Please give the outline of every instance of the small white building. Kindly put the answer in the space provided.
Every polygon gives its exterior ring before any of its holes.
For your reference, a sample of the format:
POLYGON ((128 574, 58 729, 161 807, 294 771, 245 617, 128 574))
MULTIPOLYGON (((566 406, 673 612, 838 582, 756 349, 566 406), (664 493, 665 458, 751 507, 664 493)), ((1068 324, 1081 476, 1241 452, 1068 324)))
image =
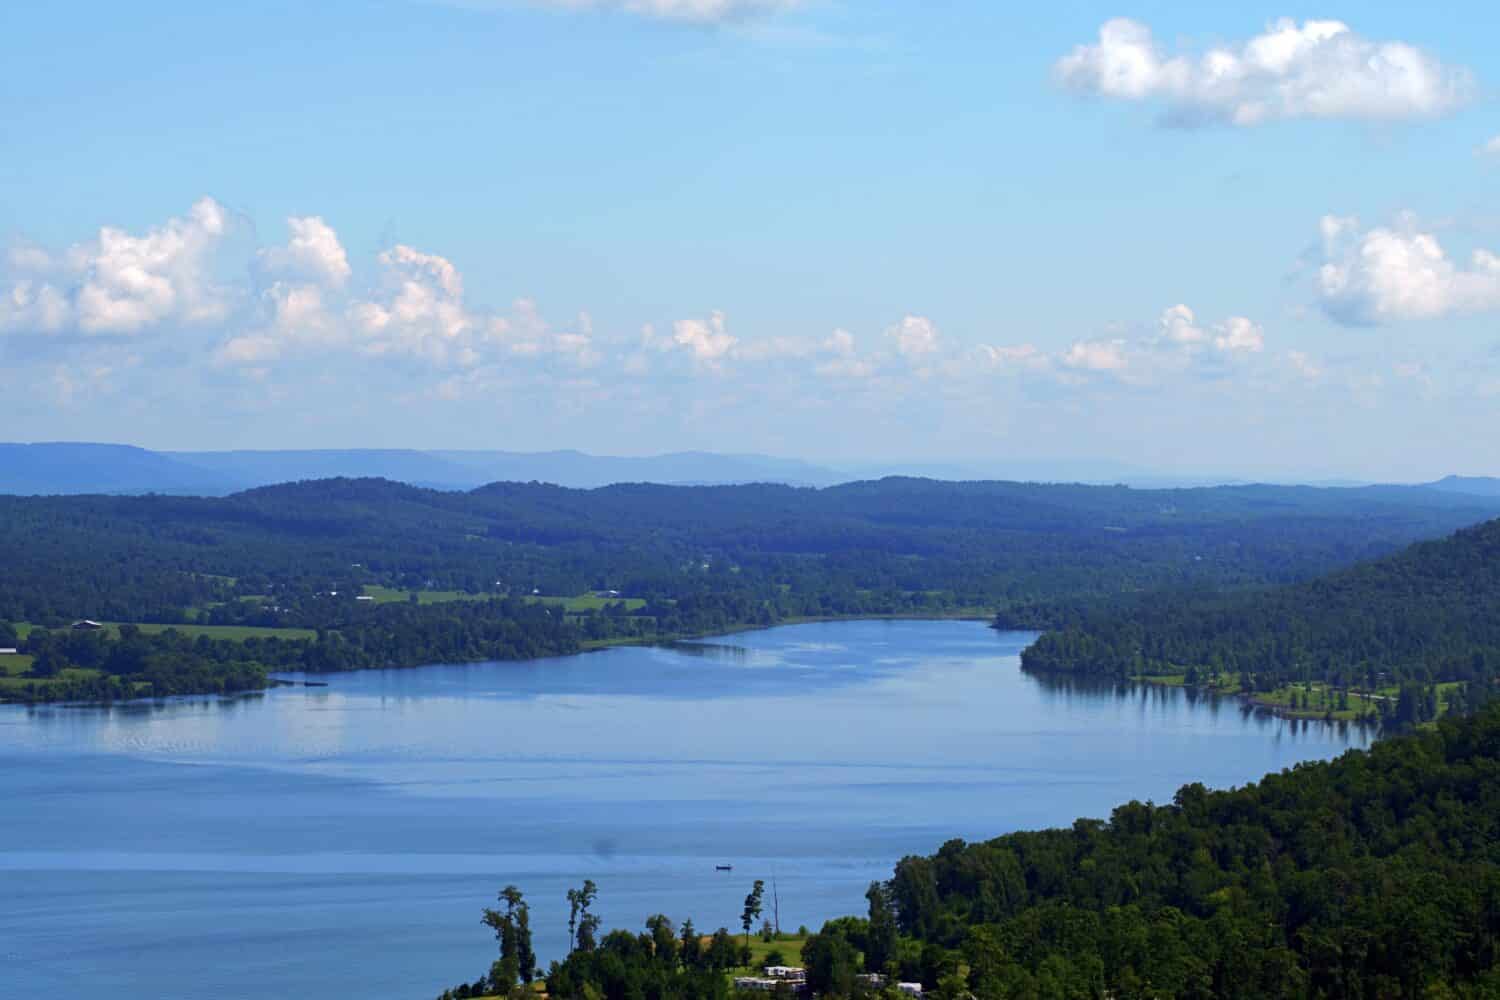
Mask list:
POLYGON ((6 647, 4 648, 0 648, 0 655, 18 655, 18 648, 6 647))
POLYGON ((923 995, 923 986, 919 983, 905 982, 897 983, 897 988, 903 995, 919 998, 923 995))
POLYGON ((765 977, 783 982, 794 983, 804 983, 806 979, 805 969, 798 967, 774 966, 768 966, 763 969, 765 977))
POLYGON ((735 977, 734 982, 735 991, 752 992, 774 992, 782 981, 776 979, 764 977, 735 977))

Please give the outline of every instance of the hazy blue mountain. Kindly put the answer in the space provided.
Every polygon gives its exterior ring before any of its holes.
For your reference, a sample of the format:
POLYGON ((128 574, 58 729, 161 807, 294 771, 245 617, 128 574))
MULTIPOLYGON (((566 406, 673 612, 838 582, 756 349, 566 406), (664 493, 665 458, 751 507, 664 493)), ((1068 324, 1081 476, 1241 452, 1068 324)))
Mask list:
POLYGON ((684 452, 641 457, 598 456, 572 450, 533 453, 494 451, 437 451, 430 454, 472 470, 482 483, 501 481, 540 481, 576 488, 590 488, 624 482, 707 485, 761 482, 819 486, 832 485, 855 477, 847 473, 801 461, 766 456, 684 452))
POLYGON ((28 495, 161 492, 166 493, 220 495, 241 487, 243 483, 164 454, 126 445, 82 443, 0 443, 0 493, 28 495))
POLYGON ((427 451, 411 449, 244 450, 177 452, 155 452, 131 446, 82 443, 42 443, 34 444, 0 444, 0 494, 140 493, 149 492, 221 495, 249 488, 303 480, 334 478, 380 478, 427 487, 464 490, 499 481, 540 481, 573 488, 591 488, 624 482, 711 485, 758 482, 828 486, 856 477, 805 462, 762 456, 687 452, 641 457, 596 456, 576 451, 529 453, 497 451, 427 451))
POLYGON ((1444 491, 1484 496, 1500 496, 1500 478, 1492 477, 1472 477, 1451 475, 1433 483, 1425 484, 1430 488, 1444 491))
POLYGON ((340 477, 353 478, 382 478, 429 487, 470 488, 486 482, 470 470, 428 452, 404 449, 321 449, 317 450, 245 450, 165 453, 173 458, 250 487, 305 480, 340 477))

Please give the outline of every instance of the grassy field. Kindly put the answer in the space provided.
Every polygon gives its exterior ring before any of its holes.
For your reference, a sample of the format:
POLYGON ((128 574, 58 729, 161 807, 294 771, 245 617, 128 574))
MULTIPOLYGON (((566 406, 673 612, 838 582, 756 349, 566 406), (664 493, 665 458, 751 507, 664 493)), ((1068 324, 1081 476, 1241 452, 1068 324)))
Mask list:
MULTIPOLYGON (((601 610, 610 603, 620 602, 625 604, 627 610, 635 610, 645 605, 645 600, 632 598, 603 598, 590 593, 573 597, 535 595, 524 597, 527 601, 561 608, 567 613, 581 613, 593 610, 601 610)), ((487 600, 502 595, 494 594, 474 594, 458 591, 417 590, 418 603, 423 605, 461 601, 487 600)), ((376 603, 408 602, 411 592, 381 586, 365 585, 364 595, 374 598, 376 603)))
POLYGON ((589 593, 573 597, 533 596, 526 600, 562 608, 567 613, 580 613, 593 610, 601 610, 611 603, 623 603, 627 611, 633 611, 645 606, 646 600, 635 598, 603 598, 589 593))
MULTIPOLYGON (((0 696, 21 692, 31 685, 45 685, 51 681, 20 677, 7 674, 0 677, 0 696)), ((100 671, 78 668, 69 668, 60 672, 55 680, 60 681, 91 678, 98 675, 100 671)), ((12 657, 5 657, 0 659, 15 659, 12 657)))
MULTIPOLYGON (((287 628, 177 624, 173 625, 140 623, 137 627, 145 634, 157 634, 173 629, 194 639, 202 634, 212 638, 239 641, 249 638, 264 638, 277 637, 291 639, 311 639, 316 637, 316 630, 300 628, 287 628)), ((14 626, 23 640, 36 626, 26 623, 19 623, 14 626)), ((120 622, 102 622, 113 636, 118 636, 120 622)))
MULTIPOLYGON (((261 638, 312 639, 316 637, 316 631, 311 629, 239 626, 138 624, 143 634, 159 634, 172 628, 185 635, 195 638, 201 635, 212 638, 239 641, 249 638, 261 638)), ((113 634, 117 634, 120 623, 108 622, 104 624, 110 628, 113 634)))
MULTIPOLYGON (((487 594, 471 594, 459 591, 415 590, 418 597, 418 603, 424 605, 462 601, 486 600, 495 595, 487 594)), ((374 598, 376 603, 399 603, 408 601, 412 592, 373 585, 365 585, 364 595, 374 598)))
MULTIPOLYGON (((1394 702, 1399 696, 1399 687, 1393 686, 1379 689, 1369 694, 1353 691, 1347 692, 1347 708, 1340 706, 1339 692, 1320 681, 1304 684, 1285 685, 1268 692, 1256 692, 1248 698, 1253 704, 1274 710, 1278 714, 1289 718, 1320 719, 1331 718, 1336 721, 1357 721, 1379 711, 1381 702, 1394 702)), ((1140 682, 1164 686, 1186 686, 1186 674, 1144 675, 1134 678, 1140 682)), ((1221 674, 1221 682, 1205 689, 1224 696, 1241 695, 1238 679, 1221 674)), ((1463 685, 1458 682, 1442 682, 1437 685, 1439 716, 1447 712, 1450 693, 1463 685)))
POLYGON ((30 669, 34 658, 24 654, 0 655, 0 677, 10 677, 17 676, 27 673, 30 669))
MULTIPOLYGON (((767 963, 767 957, 773 952, 779 952, 786 965, 795 967, 801 965, 801 950, 807 939, 806 936, 784 933, 775 940, 768 942, 762 940, 758 933, 752 932, 749 943, 752 956, 752 960, 749 966, 740 968, 741 975, 750 972, 759 972, 767 963)), ((743 934, 735 934, 736 944, 743 942, 743 934)), ((712 939, 706 936, 703 940, 705 949, 712 939)))

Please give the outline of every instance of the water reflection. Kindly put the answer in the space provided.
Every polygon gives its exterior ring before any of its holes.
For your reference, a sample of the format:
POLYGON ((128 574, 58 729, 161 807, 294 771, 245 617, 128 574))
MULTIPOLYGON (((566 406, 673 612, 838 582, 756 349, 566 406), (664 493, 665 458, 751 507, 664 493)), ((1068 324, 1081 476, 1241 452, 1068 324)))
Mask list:
POLYGON ((1202 710, 1215 719, 1226 708, 1233 711, 1242 724, 1263 731, 1270 730, 1277 736, 1307 734, 1315 727, 1336 742, 1363 746, 1378 735, 1380 725, 1362 720, 1285 717, 1268 707, 1255 704, 1239 696, 1192 687, 1180 687, 1110 679, 1024 671, 1022 673, 1044 693, 1044 697, 1068 706, 1105 699, 1137 703, 1144 715, 1147 705, 1168 711, 1180 703, 1195 711, 1202 710))
POLYGON ((182 982, 218 980, 233 967, 235 995, 250 1000, 325 994, 332 968, 349 995, 426 995, 493 947, 475 933, 475 914, 508 881, 523 886, 534 903, 540 945, 550 957, 562 946, 565 887, 595 877, 608 926, 638 926, 645 914, 664 911, 712 927, 737 921, 746 886, 712 873, 714 862, 735 861, 735 879, 777 871, 794 926, 862 909, 864 888, 904 854, 929 852, 954 835, 970 839, 1104 815, 1127 799, 1168 801, 1183 783, 1229 786, 1366 741, 1359 730, 1278 719, 1198 692, 1025 675, 1018 654, 1034 637, 955 622, 844 622, 767 630, 669 648, 633 647, 556 660, 318 676, 329 688, 286 687, 230 699, 189 698, 88 708, 0 709, 0 866, 7 892, 0 935, 15 950, 58 957, 37 983, 109 981, 124 1000, 180 994, 182 982))

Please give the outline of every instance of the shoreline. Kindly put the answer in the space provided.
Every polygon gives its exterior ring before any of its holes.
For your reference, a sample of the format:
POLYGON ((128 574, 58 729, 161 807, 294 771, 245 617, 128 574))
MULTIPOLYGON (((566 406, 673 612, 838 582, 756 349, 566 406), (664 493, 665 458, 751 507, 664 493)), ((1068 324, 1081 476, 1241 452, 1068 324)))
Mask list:
POLYGON ((231 692, 198 692, 158 697, 148 696, 110 700, 29 700, 0 697, 0 707, 10 706, 31 708, 43 706, 94 708, 160 703, 183 698, 213 698, 228 699, 261 694, 281 688, 329 688, 331 683, 323 678, 381 670, 415 670, 437 666, 458 666, 485 663, 507 664, 533 662, 538 659, 565 658, 603 652, 613 648, 655 646, 666 648, 673 644, 806 624, 867 621, 989 621, 992 616, 975 609, 964 609, 950 613, 921 613, 802 616, 785 619, 769 624, 745 623, 718 629, 660 637, 634 637, 618 639, 585 641, 577 651, 527 659, 436 662, 403 667, 363 667, 352 670, 319 672, 303 671, 280 671, 270 674, 264 687, 231 692))
MULTIPOLYGON (((1286 721, 1315 722, 1330 725, 1346 725, 1379 731, 1384 728, 1379 719, 1373 720, 1343 712, 1297 710, 1253 694, 1219 689, 1207 684, 1190 685, 1169 676, 1144 675, 1131 677, 1124 680, 1063 671, 1030 670, 1029 673, 1048 678, 1076 680, 1116 686, 1123 684, 1134 686, 1180 690, 1209 698, 1237 702, 1243 707, 1268 716, 1286 721)), ((1352 692, 1368 698, 1363 692, 1352 692)))

